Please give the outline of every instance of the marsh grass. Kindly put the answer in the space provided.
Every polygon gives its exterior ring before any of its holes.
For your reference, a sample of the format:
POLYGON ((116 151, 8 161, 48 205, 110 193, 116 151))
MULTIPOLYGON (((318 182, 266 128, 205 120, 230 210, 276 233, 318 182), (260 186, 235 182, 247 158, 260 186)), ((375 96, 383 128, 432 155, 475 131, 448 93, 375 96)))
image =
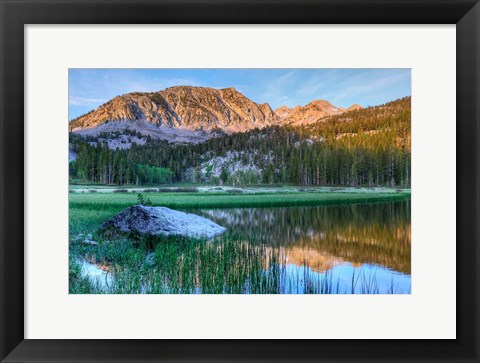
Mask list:
POLYGON ((81 266, 78 261, 74 258, 70 257, 69 262, 69 292, 72 294, 99 294, 103 292, 101 288, 96 284, 92 282, 88 277, 82 276, 81 271, 81 266))
MULTIPOLYGON (((249 194, 220 192, 216 193, 181 192, 157 193, 151 192, 149 197, 153 204, 177 209, 194 208, 220 208, 253 207, 300 206, 327 205, 353 203, 363 203, 406 200, 410 198, 410 193, 336 193, 332 192, 320 193, 257 193, 253 195, 249 194)), ((136 193, 98 193, 71 194, 69 200, 71 209, 108 210, 120 210, 128 207, 136 203, 136 193)))
POLYGON ((381 291, 374 274, 353 273, 351 286, 344 286, 328 271, 322 274, 313 272, 305 265, 294 274, 287 274, 285 257, 279 250, 255 241, 243 242, 232 236, 226 236, 214 241, 197 240, 179 236, 169 237, 144 237, 136 240, 128 237, 114 242, 103 242, 96 246, 80 245, 71 246, 72 257, 70 261, 70 293, 76 294, 95 293, 130 294, 148 293, 155 294, 326 294, 353 293, 371 294, 386 293, 396 293, 393 282, 385 291, 381 291), (113 285, 103 291, 86 279, 81 277, 77 261, 81 257, 90 262, 105 267, 113 277, 113 285), (153 261, 148 261, 149 254, 153 254, 153 261))

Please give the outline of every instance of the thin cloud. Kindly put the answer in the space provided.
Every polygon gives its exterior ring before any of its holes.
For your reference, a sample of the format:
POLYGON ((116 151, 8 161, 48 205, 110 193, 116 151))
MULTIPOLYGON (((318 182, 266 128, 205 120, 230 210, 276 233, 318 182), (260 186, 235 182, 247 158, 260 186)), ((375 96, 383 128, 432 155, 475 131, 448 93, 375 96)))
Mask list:
POLYGON ((391 86, 405 79, 410 77, 409 73, 403 72, 382 77, 374 80, 360 80, 355 82, 356 84, 349 86, 345 87, 335 96, 332 99, 333 102, 337 102, 348 96, 350 97, 359 95, 364 94, 377 94, 381 91, 387 87, 391 86))
POLYGON ((69 98, 69 102, 71 105, 80 106, 93 106, 97 104, 106 102, 107 100, 106 99, 98 98, 86 98, 74 96, 70 96, 69 98))
POLYGON ((296 70, 290 70, 274 78, 266 79, 263 81, 263 85, 262 89, 258 90, 259 99, 261 98, 266 102, 270 99, 288 99, 289 90, 291 86, 295 83, 295 77, 299 72, 296 70))

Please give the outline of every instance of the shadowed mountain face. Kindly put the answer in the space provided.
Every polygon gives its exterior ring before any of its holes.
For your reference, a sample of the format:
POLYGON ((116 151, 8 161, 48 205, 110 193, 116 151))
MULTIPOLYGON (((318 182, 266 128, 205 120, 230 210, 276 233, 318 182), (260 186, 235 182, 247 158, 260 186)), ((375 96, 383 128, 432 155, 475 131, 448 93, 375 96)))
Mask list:
MULTIPOLYGON (((312 123, 326 116, 337 115, 347 110, 332 105, 328 101, 320 100, 313 101, 304 107, 298 106, 294 108, 280 107, 275 113, 267 103, 257 104, 233 88, 217 89, 203 87, 178 86, 152 93, 131 93, 116 97, 87 114, 70 121, 70 131, 94 134, 96 129, 100 132, 127 127, 139 131, 150 126, 139 128, 138 125, 147 123, 151 126, 156 126, 168 133, 167 129, 176 130, 180 133, 196 131, 210 133, 215 130, 219 130, 229 133, 246 131, 251 129, 283 124, 298 125, 312 123)), ((152 136, 160 136, 152 130, 148 130, 152 136)))

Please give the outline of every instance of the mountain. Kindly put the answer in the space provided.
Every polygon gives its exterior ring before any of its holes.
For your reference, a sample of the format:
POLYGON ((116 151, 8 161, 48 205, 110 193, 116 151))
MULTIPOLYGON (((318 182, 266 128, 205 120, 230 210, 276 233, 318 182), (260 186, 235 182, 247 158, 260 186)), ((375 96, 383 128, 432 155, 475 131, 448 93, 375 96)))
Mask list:
POLYGON ((348 143, 364 139, 373 145, 379 144, 384 145, 399 145, 406 150, 410 148, 411 137, 410 136, 411 104, 411 97, 409 96, 380 105, 366 108, 356 105, 349 107, 346 112, 336 115, 325 117, 319 122, 297 126, 296 129, 310 137, 332 142, 336 142, 340 141, 348 143))
MULTIPOLYGON (((385 104, 323 117, 320 121, 302 125, 285 127, 278 125, 248 130, 243 133, 218 133, 216 137, 204 142, 173 142, 145 137, 130 129, 121 133, 101 134, 96 137, 83 137, 77 133, 69 134, 71 163, 71 176, 86 183, 125 184, 146 185, 170 181, 207 182, 211 184, 245 185, 287 183, 298 185, 354 186, 365 185, 409 186, 411 178, 411 97, 405 97, 385 104)), ((135 124, 141 121, 117 121, 102 124, 96 128, 104 128, 112 124, 135 124)), ((204 137, 200 131, 190 131, 191 137, 204 137)), ((176 127, 161 126, 161 130, 179 131, 176 127)), ((153 128, 158 127, 146 121, 142 121, 153 128)))
POLYGON ((282 120, 285 120, 297 111, 302 108, 301 106, 297 106, 293 108, 289 108, 285 106, 282 106, 280 107, 274 111, 277 116, 282 120))
POLYGON ((125 125, 125 121, 141 126, 146 122, 157 127, 170 128, 189 131, 202 131, 211 132, 218 129, 228 133, 237 132, 278 124, 280 120, 267 103, 261 104, 255 103, 234 88, 216 89, 203 87, 178 86, 152 93, 131 93, 116 97, 88 114, 78 117, 70 122, 70 130, 76 132, 96 128, 111 121, 120 122, 118 126, 125 125))
POLYGON ((315 100, 304 106, 297 106, 293 108, 289 108, 285 106, 278 108, 275 112, 282 122, 282 123, 297 126, 313 123, 325 117, 337 115, 345 112, 363 108, 359 105, 355 104, 346 109, 332 105, 331 103, 325 100, 315 100))
POLYGON ((363 108, 362 106, 357 104, 354 104, 352 105, 345 110, 348 111, 359 110, 363 108))
MULTIPOLYGON (((69 127, 72 132, 84 135, 97 136, 103 134, 123 134, 126 129, 159 139, 163 139, 173 142, 201 142, 220 132, 229 133, 242 132, 257 128, 261 128, 277 125, 286 125, 297 126, 311 124, 325 117, 338 115, 350 110, 361 109, 360 105, 353 105, 346 109, 335 106, 325 100, 315 100, 304 106, 298 106, 291 108, 283 106, 274 111, 268 103, 258 104, 248 98, 234 88, 217 89, 204 87, 180 86, 174 86, 158 92, 146 93, 135 92, 116 97, 88 113, 71 121, 69 127)), ((123 140, 117 140, 118 147, 129 147, 130 143, 123 140)))
POLYGON ((315 100, 302 107, 300 107, 283 121, 288 124, 293 125, 298 125, 311 123, 316 121, 323 117, 328 116, 339 114, 343 112, 343 110, 334 106, 329 102, 325 100, 315 100))

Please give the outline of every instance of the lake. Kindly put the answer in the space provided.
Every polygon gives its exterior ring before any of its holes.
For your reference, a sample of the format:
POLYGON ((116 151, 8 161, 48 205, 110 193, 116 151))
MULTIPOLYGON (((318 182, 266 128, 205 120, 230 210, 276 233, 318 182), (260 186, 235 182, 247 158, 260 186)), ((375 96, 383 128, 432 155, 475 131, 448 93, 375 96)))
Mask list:
POLYGON ((203 209, 191 211, 212 220, 228 229, 228 233, 244 243, 264 244, 281 255, 282 273, 288 277, 289 285, 282 288, 287 293, 305 293, 305 280, 322 278, 330 281, 329 286, 333 293, 390 293, 403 294, 411 292, 411 219, 410 214, 411 200, 396 202, 298 207, 203 209))

